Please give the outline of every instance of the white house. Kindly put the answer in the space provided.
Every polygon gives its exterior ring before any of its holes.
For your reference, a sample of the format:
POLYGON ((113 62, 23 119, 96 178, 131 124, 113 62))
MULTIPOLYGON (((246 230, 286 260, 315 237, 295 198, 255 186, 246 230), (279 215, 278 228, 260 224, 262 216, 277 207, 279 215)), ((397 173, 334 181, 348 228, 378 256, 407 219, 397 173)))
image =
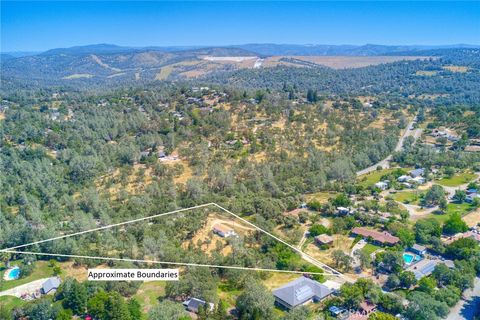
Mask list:
POLYGON ((376 187, 380 189, 380 190, 384 190, 388 189, 389 183, 388 185, 388 181, 381 181, 377 183, 376 182, 375 187, 376 187))
POLYGON ((403 175, 397 178, 398 183, 399 182, 407 182, 411 180, 412 178, 408 175, 403 175))
POLYGON ((426 180, 425 178, 421 176, 418 176, 410 180, 418 184, 423 184, 427 181, 426 180))

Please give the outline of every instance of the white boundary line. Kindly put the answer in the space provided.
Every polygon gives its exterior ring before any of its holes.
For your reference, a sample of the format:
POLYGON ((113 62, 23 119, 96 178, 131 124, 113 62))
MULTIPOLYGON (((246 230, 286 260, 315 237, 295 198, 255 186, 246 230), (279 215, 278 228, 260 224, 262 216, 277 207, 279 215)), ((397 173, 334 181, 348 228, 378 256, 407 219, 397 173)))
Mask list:
MULTIPOLYGON (((0 252, 6 252, 22 254, 31 254, 64 257, 73 257, 89 259, 110 260, 141 262, 146 262, 181 265, 195 265, 195 264, 153 261, 145 260, 125 259, 102 257, 93 257, 85 256, 65 255, 33 252, 17 251, 15 249, 22 248, 39 244, 56 240, 58 240, 102 230, 151 219, 191 210, 210 206, 214 206, 231 215, 245 223, 266 234, 290 248, 301 255, 301 258, 314 265, 320 266, 331 273, 317 273, 320 274, 324 274, 346 278, 343 274, 327 265, 319 261, 290 244, 241 217, 237 215, 225 208, 213 202, 186 208, 180 209, 168 212, 140 218, 87 230, 33 242, 3 249, 0 249, 0 252)), ((196 266, 214 267, 221 268, 222 266, 206 265, 198 265, 196 266)), ((255 268, 257 269, 266 271, 268 270, 273 271, 278 269, 267 269, 255 268)), ((288 270, 277 270, 280 272, 284 272, 288 270)), ((311 273, 297 271, 296 273, 311 273)), ((242 267, 231 267, 237 269, 242 267)), ((224 266, 226 268, 230 268, 230 266, 224 266)), ((253 268, 245 268, 251 270, 253 268)))
POLYGON ((31 255, 60 257, 75 258, 98 260, 116 261, 137 262, 142 263, 161 264, 182 266, 205 267, 242 270, 259 271, 276 272, 283 273, 304 274, 321 275, 332 276, 332 274, 328 273, 286 270, 263 268, 251 267, 229 266, 216 265, 204 264, 190 263, 178 262, 169 262, 153 260, 134 259, 126 258, 103 257, 76 255, 62 254, 46 253, 25 251, 5 250, 0 251, 2 252, 24 254, 31 255))
MULTIPOLYGON (((237 215, 225 208, 215 203, 212 204, 225 212, 226 212, 232 215, 243 222, 247 224, 268 235, 278 241, 292 249, 296 252, 300 254, 303 259, 306 260, 305 257, 309 258, 310 259, 316 263, 322 266, 322 268, 327 269, 333 275, 344 276, 340 272, 323 263, 319 261, 307 254, 302 251, 296 247, 288 243, 265 230, 257 226, 245 219, 237 215)), ((312 262, 307 260, 307 262, 313 263, 312 262)))
POLYGON ((200 205, 192 207, 180 209, 169 212, 154 215, 140 218, 119 223, 104 226, 92 229, 82 231, 70 234, 60 236, 38 241, 25 244, 3 249, 0 249, 0 253, 7 250, 12 250, 25 247, 43 243, 62 239, 84 234, 107 229, 128 224, 142 221, 159 217, 173 214, 194 209, 205 207, 213 205, 213 203, 208 203, 206 204, 200 205))

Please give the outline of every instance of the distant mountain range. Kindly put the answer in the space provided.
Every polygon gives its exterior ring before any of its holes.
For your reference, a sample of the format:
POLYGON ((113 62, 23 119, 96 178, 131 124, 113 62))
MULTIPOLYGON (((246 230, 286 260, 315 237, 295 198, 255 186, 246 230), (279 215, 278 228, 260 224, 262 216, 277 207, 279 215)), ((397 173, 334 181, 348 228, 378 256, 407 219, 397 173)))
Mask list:
POLYGON ((97 44, 67 48, 58 48, 39 53, 4 53, 0 54, 3 83, 58 85, 80 83, 128 83, 141 81, 172 80, 194 78, 214 72, 250 68, 254 69, 279 66, 310 67, 326 66, 336 68, 360 67, 373 64, 388 63, 400 60, 409 60, 432 56, 443 56, 446 51, 463 49, 474 50, 480 46, 469 45, 439 46, 391 46, 367 44, 362 46, 346 45, 300 45, 278 44, 249 44, 221 47, 191 46, 157 47, 144 47, 140 48, 119 46, 110 44, 97 44))
POLYGON ((102 54, 125 53, 149 51, 157 51, 170 52, 187 51, 210 48, 237 48, 246 50, 259 55, 271 56, 276 55, 283 55, 306 56, 310 55, 321 56, 364 56, 387 55, 402 53, 406 55, 420 52, 426 50, 442 49, 461 48, 480 48, 480 45, 461 44, 447 45, 379 45, 375 44, 355 45, 334 45, 312 44, 299 45, 295 44, 249 44, 222 46, 155 46, 137 47, 119 46, 111 44, 97 44, 64 48, 57 48, 42 52, 29 51, 15 52, 2 52, 2 55, 14 57, 21 57, 35 55, 44 55, 67 54, 73 55, 92 54, 102 54))

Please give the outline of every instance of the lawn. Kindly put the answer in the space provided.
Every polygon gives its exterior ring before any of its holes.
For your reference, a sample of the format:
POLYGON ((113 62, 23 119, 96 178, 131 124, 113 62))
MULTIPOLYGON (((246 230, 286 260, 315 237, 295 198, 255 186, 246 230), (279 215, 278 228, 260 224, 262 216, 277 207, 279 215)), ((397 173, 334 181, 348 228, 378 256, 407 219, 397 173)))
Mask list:
POLYGON ((465 172, 454 175, 450 178, 444 178, 437 181, 436 182, 441 185, 449 187, 455 187, 468 183, 476 178, 476 174, 469 172, 465 172))
POLYGON ((20 307, 26 303, 25 301, 19 298, 12 296, 0 296, 0 308, 4 308, 9 311, 11 311, 15 308, 20 307))
POLYGON ((165 290, 166 282, 151 281, 153 282, 146 282, 142 283, 142 284, 137 292, 134 297, 140 304, 145 312, 148 312, 154 305, 158 303, 158 298, 165 296, 165 290))
POLYGON ((435 219, 442 224, 449 218, 451 214, 456 213, 461 214, 459 215, 463 216, 467 214, 471 211, 475 209, 476 208, 467 203, 449 203, 447 206, 446 213, 444 214, 438 214, 432 213, 425 217, 428 218, 433 218, 435 219))
POLYGON ((393 172, 399 168, 390 168, 388 169, 384 169, 375 171, 359 177, 359 185, 363 186, 364 187, 368 187, 380 181, 381 177, 392 172, 393 172))
POLYGON ((397 192, 396 194, 392 195, 392 198, 396 201, 407 204, 413 204, 418 205, 420 200, 420 195, 421 197, 422 193, 417 191, 407 191, 403 192, 397 192))
POLYGON ((368 243, 361 249, 361 250, 369 255, 378 250, 382 248, 379 246, 368 243))
POLYGON ((446 213, 449 214, 458 213, 462 216, 467 214, 469 212, 476 208, 468 203, 449 203, 447 206, 446 213))
MULTIPOLYGON (((45 261, 36 261, 35 265, 31 274, 26 277, 22 277, 17 280, 5 281, 0 284, 0 291, 2 291, 30 282, 43 278, 53 277, 53 271, 51 267, 49 267, 49 262, 45 261)), ((21 265, 21 261, 12 261, 10 264, 13 266, 17 265, 21 265)), ((2 276, 3 278, 3 271, 2 276)))

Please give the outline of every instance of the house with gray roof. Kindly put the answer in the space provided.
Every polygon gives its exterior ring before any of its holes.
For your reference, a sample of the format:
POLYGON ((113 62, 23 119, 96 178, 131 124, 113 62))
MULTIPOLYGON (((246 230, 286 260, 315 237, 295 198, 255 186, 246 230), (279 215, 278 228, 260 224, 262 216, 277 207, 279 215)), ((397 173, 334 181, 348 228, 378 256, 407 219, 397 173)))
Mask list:
POLYGON ((214 303, 207 303, 206 301, 199 299, 195 298, 191 298, 191 299, 184 301, 183 304, 187 310, 191 312, 198 313, 200 307, 206 308, 209 311, 213 311, 214 307, 214 303))
POLYGON ((320 283, 303 276, 273 291, 273 296, 274 294, 276 304, 287 309, 292 309, 298 306, 311 302, 318 302, 324 299, 333 293, 332 290, 320 283))
POLYGON ((418 169, 411 170, 409 173, 412 178, 416 178, 416 177, 424 175, 425 171, 425 169, 423 168, 416 168, 418 169))
POLYGON ((438 264, 444 264, 448 267, 450 268, 454 268, 454 264, 453 261, 449 260, 441 260, 437 259, 433 260, 429 259, 423 259, 407 268, 406 270, 414 273, 416 279, 419 280, 424 277, 430 275, 438 264))
POLYGON ((424 246, 418 244, 414 244, 414 245, 410 247, 410 251, 411 251, 416 254, 424 256, 427 251, 427 248, 424 246))
POLYGON ((55 277, 51 277, 53 278, 50 278, 42 284, 42 286, 41 290, 43 294, 47 294, 56 292, 56 291, 59 287, 61 282, 59 278, 55 277))

